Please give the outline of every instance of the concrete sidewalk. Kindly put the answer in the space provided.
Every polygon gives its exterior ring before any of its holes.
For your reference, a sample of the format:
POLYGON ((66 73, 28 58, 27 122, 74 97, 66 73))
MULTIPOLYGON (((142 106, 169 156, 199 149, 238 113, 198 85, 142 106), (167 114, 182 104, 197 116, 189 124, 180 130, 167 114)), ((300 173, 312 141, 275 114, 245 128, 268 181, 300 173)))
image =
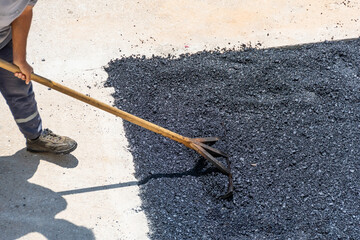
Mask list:
MULTIPOLYGON (((296 3, 288 0, 274 1, 205 1, 176 0, 170 1, 151 0, 147 1, 116 0, 86 2, 78 0, 53 1, 39 1, 34 10, 34 19, 28 44, 28 57, 37 73, 112 105, 111 89, 103 88, 103 82, 108 78, 103 68, 111 59, 132 54, 157 55, 178 54, 209 49, 237 46, 243 43, 268 47, 359 37, 360 29, 359 13, 360 4, 354 1, 322 0, 317 2, 306 0, 296 3)), ((0 131, 3 136, 0 140, 0 239, 147 239, 149 227, 138 196, 139 191, 133 174, 134 170, 132 157, 127 148, 127 141, 122 124, 122 120, 35 83, 35 91, 44 126, 57 133, 70 136, 78 141, 80 147, 70 156, 55 156, 44 154, 30 154, 24 150, 24 139, 18 130, 4 101, 0 105, 0 131)))

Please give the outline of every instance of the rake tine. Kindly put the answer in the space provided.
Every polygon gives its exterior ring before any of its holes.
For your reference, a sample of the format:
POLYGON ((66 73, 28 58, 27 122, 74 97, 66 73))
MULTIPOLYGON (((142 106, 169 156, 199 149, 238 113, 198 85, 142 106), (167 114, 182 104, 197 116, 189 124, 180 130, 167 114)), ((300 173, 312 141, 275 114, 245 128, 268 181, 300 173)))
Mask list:
POLYGON ((211 144, 209 145, 213 144, 219 140, 221 140, 217 137, 206 137, 204 138, 193 138, 193 140, 199 142, 209 144, 211 144))
MULTIPOLYGON (((228 182, 229 180, 227 192, 225 195, 220 196, 221 199, 227 199, 233 196, 234 189, 233 182, 233 178, 231 172, 228 176, 228 182)), ((229 170, 230 168, 230 162, 228 158, 226 158, 227 163, 228 165, 229 170)))
POLYGON ((219 150, 205 144, 199 142, 195 143, 199 145, 208 151, 212 153, 212 155, 216 156, 214 157, 219 156, 224 156, 222 157, 228 158, 228 155, 225 153, 219 150))
POLYGON ((229 179, 229 181, 227 193, 219 197, 221 199, 227 199, 233 196, 234 187, 233 186, 233 181, 231 173, 228 177, 229 179))

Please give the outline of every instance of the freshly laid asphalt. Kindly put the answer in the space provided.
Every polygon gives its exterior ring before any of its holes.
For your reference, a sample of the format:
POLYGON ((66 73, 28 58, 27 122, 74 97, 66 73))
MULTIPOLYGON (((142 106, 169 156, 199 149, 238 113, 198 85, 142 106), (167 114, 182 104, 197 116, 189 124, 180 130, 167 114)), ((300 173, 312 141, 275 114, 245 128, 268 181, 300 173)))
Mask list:
POLYGON ((258 49, 247 47, 223 51, 201 52, 176 58, 170 56, 166 58, 157 57, 147 58, 139 56, 122 57, 109 63, 106 86, 115 88, 115 105, 121 109, 185 136, 192 137, 220 136, 221 140, 213 146, 230 154, 236 192, 230 201, 217 198, 226 191, 227 178, 193 151, 177 143, 125 121, 126 132, 134 159, 137 177, 141 189, 142 207, 150 221, 151 239, 337 239, 360 239, 360 144, 360 39, 333 42, 327 42, 282 48, 258 49))

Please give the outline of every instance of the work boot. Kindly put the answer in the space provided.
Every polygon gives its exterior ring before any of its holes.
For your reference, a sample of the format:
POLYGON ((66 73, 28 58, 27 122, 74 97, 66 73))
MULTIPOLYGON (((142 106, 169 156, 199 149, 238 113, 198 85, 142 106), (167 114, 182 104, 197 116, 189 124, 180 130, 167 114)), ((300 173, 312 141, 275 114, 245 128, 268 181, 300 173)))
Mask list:
POLYGON ((28 139, 26 140, 27 150, 31 152, 46 152, 58 154, 67 154, 75 150, 77 146, 76 142, 70 138, 64 136, 60 136, 54 133, 50 130, 48 129, 44 129, 41 134, 37 139, 33 140, 28 139))

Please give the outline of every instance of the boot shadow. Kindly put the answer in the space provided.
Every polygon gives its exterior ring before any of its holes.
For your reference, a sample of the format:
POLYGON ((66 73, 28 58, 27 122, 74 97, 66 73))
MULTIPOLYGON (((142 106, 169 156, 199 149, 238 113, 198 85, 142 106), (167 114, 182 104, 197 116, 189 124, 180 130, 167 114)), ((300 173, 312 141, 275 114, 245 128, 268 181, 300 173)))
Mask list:
POLYGON ((55 219, 56 214, 66 209, 67 203, 65 199, 60 195, 49 189, 36 184, 30 183, 28 180, 35 174, 41 159, 50 162, 64 168, 73 168, 77 166, 78 160, 72 155, 32 154, 23 149, 10 156, 0 156, 0 227, 1 239, 16 239, 26 235, 32 232, 37 232, 49 239, 94 239, 94 235, 92 231, 84 227, 78 226, 66 220, 60 219, 55 219))

